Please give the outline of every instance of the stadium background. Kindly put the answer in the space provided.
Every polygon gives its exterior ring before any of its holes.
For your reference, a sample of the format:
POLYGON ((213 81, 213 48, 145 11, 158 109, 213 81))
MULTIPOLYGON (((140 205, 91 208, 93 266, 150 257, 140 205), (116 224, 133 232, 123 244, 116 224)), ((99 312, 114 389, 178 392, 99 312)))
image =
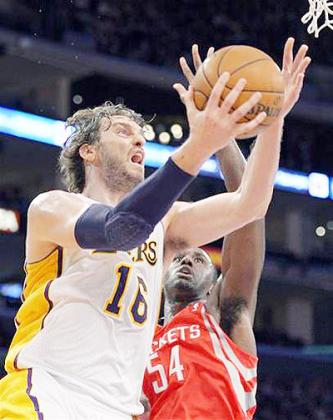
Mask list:
MULTIPOLYGON (((192 42, 198 43, 203 54, 212 45, 217 48, 230 44, 246 44, 258 47, 270 54, 281 64, 282 49, 287 36, 295 36, 299 45, 303 42, 308 43, 313 63, 306 80, 302 98, 288 119, 285 129, 281 165, 273 200, 267 218, 267 256, 258 301, 258 308, 255 326, 260 358, 260 376, 257 419, 333 419, 333 171, 333 55, 333 34, 326 28, 318 40, 308 35, 299 18, 308 10, 308 1, 238 0, 229 1, 205 0, 0 0, 0 279, 0 346, 2 359, 14 331, 13 319, 19 304, 19 296, 24 274, 24 243, 27 206, 32 198, 42 191, 62 187, 56 168, 58 145, 64 140, 63 125, 53 120, 62 121, 78 108, 97 105, 109 99, 115 102, 123 102, 149 117, 156 115, 152 123, 151 140, 147 142, 149 174, 165 160, 169 146, 177 146, 188 135, 183 108, 171 87, 174 82, 182 79, 178 66, 178 57, 184 55, 189 59, 192 42)), ((224 187, 212 160, 182 198, 194 200, 222 191, 224 187)), ((208 247, 218 267, 220 242, 208 247)), ((251 141, 240 143, 247 155, 251 141)))

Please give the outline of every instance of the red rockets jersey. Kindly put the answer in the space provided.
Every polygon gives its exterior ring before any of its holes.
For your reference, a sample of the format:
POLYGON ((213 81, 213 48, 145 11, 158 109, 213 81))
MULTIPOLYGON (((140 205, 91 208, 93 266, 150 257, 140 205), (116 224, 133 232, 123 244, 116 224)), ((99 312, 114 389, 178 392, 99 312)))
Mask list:
POLYGON ((216 321, 208 312, 203 303, 194 303, 182 310, 166 325, 155 334, 150 357, 144 379, 143 390, 151 405, 150 420, 231 420, 252 419, 256 408, 255 396, 257 384, 257 358, 241 350, 222 330, 216 321))

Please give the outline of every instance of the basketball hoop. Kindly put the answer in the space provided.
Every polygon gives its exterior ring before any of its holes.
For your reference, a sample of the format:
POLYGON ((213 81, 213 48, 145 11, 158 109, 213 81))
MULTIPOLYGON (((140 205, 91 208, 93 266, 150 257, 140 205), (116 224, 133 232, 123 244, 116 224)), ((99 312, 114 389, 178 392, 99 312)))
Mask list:
POLYGON ((333 31, 333 1, 325 0, 309 0, 309 10, 301 19, 302 23, 305 24, 309 23, 307 30, 309 34, 313 34, 317 39, 319 36, 319 32, 324 28, 328 27, 333 31), (319 19, 322 17, 325 21, 320 25, 319 19))

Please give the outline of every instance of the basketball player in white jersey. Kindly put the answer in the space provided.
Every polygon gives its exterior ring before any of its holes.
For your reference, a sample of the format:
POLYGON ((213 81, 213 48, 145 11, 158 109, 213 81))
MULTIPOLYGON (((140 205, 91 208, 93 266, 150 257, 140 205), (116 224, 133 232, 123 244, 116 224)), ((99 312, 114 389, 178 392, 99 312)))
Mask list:
MULTIPOLYGON (((203 245, 264 216, 272 196, 274 178, 278 165, 283 122, 283 117, 259 135, 243 176, 240 188, 236 192, 222 194, 194 203, 173 203, 211 155, 231 142, 233 138, 252 130, 265 119, 265 113, 259 114, 254 121, 242 124, 236 124, 260 99, 258 93, 235 111, 229 112, 246 83, 241 79, 220 107, 218 101, 230 75, 223 74, 213 90, 205 111, 198 111, 194 105, 192 88, 186 89, 180 85, 175 86, 186 107, 190 131, 189 138, 171 157, 165 165, 144 181, 144 148, 143 121, 140 115, 127 108, 110 104, 77 112, 68 122, 74 129, 61 154, 60 163, 67 182, 68 192, 52 191, 39 195, 29 207, 26 247, 26 278, 23 293, 23 303, 16 316, 17 329, 6 359, 7 376, 0 381, 1 414, 3 418, 56 419, 128 419, 143 412, 140 402, 141 386, 159 309, 163 254, 168 262, 176 252, 185 247, 203 245)), ((304 79, 301 73, 295 81, 293 96, 296 102, 304 79)))

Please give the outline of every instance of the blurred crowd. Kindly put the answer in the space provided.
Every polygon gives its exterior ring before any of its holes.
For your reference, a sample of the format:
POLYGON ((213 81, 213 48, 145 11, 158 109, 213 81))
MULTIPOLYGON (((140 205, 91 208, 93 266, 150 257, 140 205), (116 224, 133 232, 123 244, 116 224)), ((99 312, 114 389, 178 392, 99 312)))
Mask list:
POLYGON ((258 408, 255 420, 328 420, 333 418, 333 383, 327 378, 323 378, 319 376, 314 376, 310 378, 295 376, 296 377, 285 376, 275 377, 262 375, 259 379, 257 398, 258 408))
POLYGON ((329 46, 329 37, 322 37, 319 43, 307 35, 306 28, 301 22, 301 17, 309 10, 307 1, 290 3, 286 0, 277 1, 269 0, 263 2, 259 0, 248 2, 237 0, 222 3, 217 0, 140 0, 111 1, 107 0, 59 0, 47 1, 25 0, 0 1, 0 16, 7 17, 6 24, 18 29, 55 39, 65 39, 70 31, 81 32, 91 39, 99 51, 161 65, 176 65, 179 56, 189 49, 194 40, 206 48, 211 44, 217 47, 233 43, 244 43, 257 45, 277 58, 281 58, 281 49, 287 36, 293 35, 301 42, 305 41, 314 47, 311 52, 315 61, 333 65, 333 61, 329 46))
POLYGON ((0 206, 2 206, 5 208, 12 208, 22 210, 26 209, 27 205, 27 202, 24 196, 24 194, 22 190, 17 186, 8 185, 6 186, 1 186, 0 193, 0 206))
POLYGON ((323 172, 333 176, 332 160, 333 152, 333 143, 331 140, 333 130, 332 126, 325 125, 303 120, 288 119, 288 122, 285 126, 284 133, 284 137, 288 141, 282 143, 282 148, 280 164, 283 167, 297 170, 309 173, 313 171, 323 172))
MULTIPOLYGON (((197 41, 204 52, 211 44, 218 48, 230 44, 249 44, 257 46, 270 54, 281 64, 282 50, 284 42, 289 35, 294 35, 299 43, 304 42, 309 44, 311 57, 315 63, 329 65, 333 63, 329 36, 321 36, 319 41, 308 34, 300 19, 309 10, 307 1, 290 3, 286 0, 276 1, 268 0, 264 3, 260 0, 248 2, 237 0, 222 3, 217 0, 144 0, 124 0, 120 1, 100 0, 55 0, 51 1, 23 0, 0 0, 0 25, 24 32, 38 39, 45 38, 55 41, 60 41, 72 47, 96 50, 102 53, 163 66, 178 67, 178 57, 184 54, 189 57, 192 43, 197 41)), ((282 150, 282 166, 308 172, 313 171, 333 174, 332 166, 328 157, 333 154, 333 144, 330 140, 332 130, 331 126, 308 123, 293 120, 293 124, 288 124, 286 131, 288 138, 288 147, 282 150)), ((326 88, 320 94, 322 101, 325 95, 326 88)))

